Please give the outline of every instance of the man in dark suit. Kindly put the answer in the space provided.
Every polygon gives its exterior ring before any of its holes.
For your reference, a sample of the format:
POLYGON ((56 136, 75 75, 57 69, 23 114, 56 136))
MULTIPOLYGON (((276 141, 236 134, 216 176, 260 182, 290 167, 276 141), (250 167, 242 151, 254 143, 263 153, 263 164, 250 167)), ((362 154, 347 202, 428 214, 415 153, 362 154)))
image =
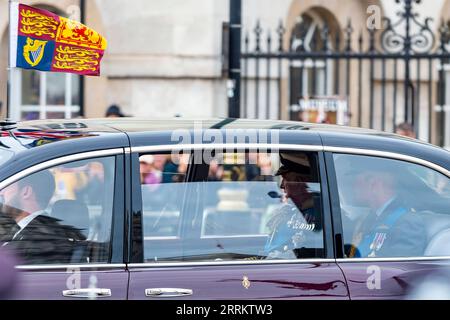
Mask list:
POLYGON ((55 191, 55 185, 54 176, 47 170, 34 174, 8 186, 0 192, 3 199, 0 220, 2 224, 2 245, 16 252, 25 264, 46 264, 69 263, 75 246, 81 241, 87 240, 80 231, 72 227, 64 225, 57 219, 48 216, 45 211, 55 191))

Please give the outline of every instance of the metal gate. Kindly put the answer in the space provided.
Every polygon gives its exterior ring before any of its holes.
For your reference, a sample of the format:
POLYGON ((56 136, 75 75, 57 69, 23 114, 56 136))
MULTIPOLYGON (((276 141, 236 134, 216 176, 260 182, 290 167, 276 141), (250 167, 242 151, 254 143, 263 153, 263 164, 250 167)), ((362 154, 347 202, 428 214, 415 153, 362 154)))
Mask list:
POLYGON ((382 30, 368 27, 363 31, 355 31, 350 19, 344 29, 340 28, 337 22, 313 12, 303 14, 293 28, 288 32, 281 22, 276 30, 263 30, 258 22, 251 35, 245 34, 242 54, 241 115, 250 118, 287 119, 337 123, 376 129, 391 132, 395 131, 396 125, 403 122, 412 124, 417 138, 442 146, 450 147, 450 97, 445 93, 449 91, 450 67, 450 41, 449 22, 442 23, 437 33, 433 32, 431 27, 432 19, 420 17, 415 6, 421 0, 395 0, 402 3, 396 22, 384 17, 382 30))

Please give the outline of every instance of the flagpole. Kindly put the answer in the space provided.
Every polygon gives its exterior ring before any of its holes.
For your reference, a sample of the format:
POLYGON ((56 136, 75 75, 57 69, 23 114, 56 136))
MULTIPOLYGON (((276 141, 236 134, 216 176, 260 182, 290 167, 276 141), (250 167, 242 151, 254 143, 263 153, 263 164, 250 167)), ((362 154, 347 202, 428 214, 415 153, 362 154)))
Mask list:
POLYGON ((18 2, 15 0, 8 0, 8 13, 9 21, 8 19, 9 26, 9 30, 8 53, 8 70, 7 91, 6 118, 11 120, 12 116, 12 110, 13 112, 12 100, 13 102, 12 96, 12 92, 13 70, 13 66, 11 65, 12 57, 12 40, 13 32, 12 27, 13 29, 12 16, 12 6, 13 2, 18 2))
MULTIPOLYGON (((12 16, 12 8, 13 4, 17 4, 18 0, 8 0, 9 31, 8 54, 8 69, 7 92, 7 101, 6 118, 14 120, 20 120, 18 119, 14 119, 14 107, 18 107, 14 105, 17 99, 14 99, 12 92, 14 87, 12 87, 13 83, 15 67, 11 64, 14 57, 12 55, 13 50, 16 51, 17 48, 12 48, 13 38, 17 37, 18 30, 12 30, 15 28, 17 29, 17 22, 13 23, 12 19, 17 18, 12 16)), ((13 42, 17 45, 17 39, 13 42)))
POLYGON ((6 108, 6 119, 10 119, 11 114, 10 113, 11 108, 10 104, 11 100, 11 82, 12 78, 11 57, 11 26, 12 28, 11 19, 11 8, 12 0, 8 0, 8 22, 9 26, 8 31, 9 29, 8 46, 8 63, 7 72, 8 70, 7 88, 6 97, 7 95, 6 108))

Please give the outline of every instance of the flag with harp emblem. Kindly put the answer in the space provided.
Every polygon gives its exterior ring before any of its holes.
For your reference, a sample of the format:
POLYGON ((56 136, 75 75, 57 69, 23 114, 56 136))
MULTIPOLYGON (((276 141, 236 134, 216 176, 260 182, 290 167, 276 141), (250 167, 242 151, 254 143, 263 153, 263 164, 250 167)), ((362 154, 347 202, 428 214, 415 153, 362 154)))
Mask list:
POLYGON ((100 63, 107 45, 106 39, 97 32, 76 21, 59 16, 51 12, 17 3, 12 3, 11 7, 10 56, 10 66, 21 68, 55 72, 67 72, 82 75, 91 75, 96 76, 100 74, 100 63))

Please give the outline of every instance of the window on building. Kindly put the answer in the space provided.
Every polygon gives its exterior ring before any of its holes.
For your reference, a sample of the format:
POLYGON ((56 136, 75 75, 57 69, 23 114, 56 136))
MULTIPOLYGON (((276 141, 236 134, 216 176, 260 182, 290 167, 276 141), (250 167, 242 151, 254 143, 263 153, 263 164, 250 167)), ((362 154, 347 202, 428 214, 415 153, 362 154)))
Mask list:
POLYGON ((50 73, 32 70, 24 70, 20 69, 19 86, 21 93, 20 114, 21 120, 50 119, 66 119, 75 118, 80 115, 80 103, 79 99, 80 83, 80 76, 71 74, 57 73, 50 73))
MULTIPOLYGON (((335 70, 334 66, 336 62, 330 59, 313 58, 307 58, 290 61, 290 104, 291 118, 309 122, 321 122, 325 117, 321 112, 312 107, 304 107, 312 99, 316 100, 321 98, 340 94, 335 91, 333 78, 335 70)), ((331 17, 324 17, 321 13, 314 10, 311 10, 298 17, 298 20, 292 30, 290 46, 290 52, 321 52, 325 49, 324 36, 324 28, 328 27, 327 45, 329 50, 333 50, 335 43, 335 33, 339 32, 338 27, 334 25, 331 17)))
MULTIPOLYGON (((315 60, 309 59, 304 60, 296 60, 291 62, 291 81, 297 83, 297 90, 291 92, 291 100, 298 100, 299 97, 309 95, 309 96, 326 94, 325 89, 325 82, 326 62, 322 59, 315 60)), ((323 42, 321 32, 324 26, 324 22, 320 15, 311 13, 305 13, 300 16, 297 23, 292 30, 291 51, 298 52, 316 52, 321 50, 323 46, 323 42)))

